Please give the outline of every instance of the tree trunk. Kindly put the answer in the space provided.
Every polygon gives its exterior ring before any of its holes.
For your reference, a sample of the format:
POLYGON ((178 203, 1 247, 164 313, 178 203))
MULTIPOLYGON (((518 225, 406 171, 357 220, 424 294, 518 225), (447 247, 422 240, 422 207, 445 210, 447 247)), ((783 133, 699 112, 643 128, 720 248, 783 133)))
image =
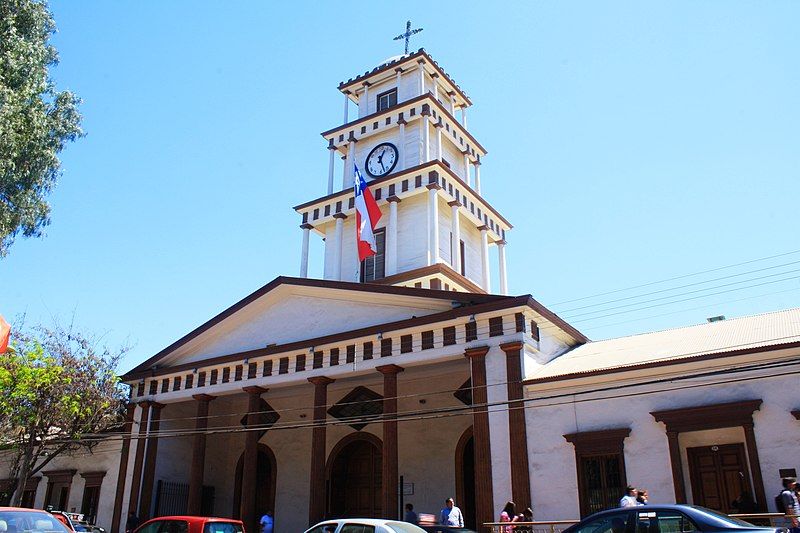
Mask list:
POLYGON ((17 481, 11 501, 11 505, 20 508, 27 480, 30 474, 33 451, 32 447, 30 447, 23 453, 21 464, 17 474, 17 481))

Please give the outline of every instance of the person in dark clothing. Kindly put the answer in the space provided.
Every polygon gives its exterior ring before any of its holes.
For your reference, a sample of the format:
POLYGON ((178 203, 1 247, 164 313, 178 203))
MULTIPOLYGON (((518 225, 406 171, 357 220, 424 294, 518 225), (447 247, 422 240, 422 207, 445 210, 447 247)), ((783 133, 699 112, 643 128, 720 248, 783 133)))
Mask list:
POLYGON ((416 525, 418 525, 419 522, 417 514, 413 510, 413 506, 410 502, 405 505, 405 510, 404 521, 416 525))
POLYGON ((135 512, 131 511, 128 516, 126 523, 126 532, 130 532, 135 530, 140 524, 140 520, 135 512))

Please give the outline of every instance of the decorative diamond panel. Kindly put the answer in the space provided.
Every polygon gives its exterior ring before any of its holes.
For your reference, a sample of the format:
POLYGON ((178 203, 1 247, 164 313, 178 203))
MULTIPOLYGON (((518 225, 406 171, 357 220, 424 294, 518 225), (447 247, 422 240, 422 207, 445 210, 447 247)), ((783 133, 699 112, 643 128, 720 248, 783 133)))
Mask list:
MULTIPOLYGON (((280 419, 280 415, 263 399, 260 400, 259 412, 257 415, 255 423, 263 429, 259 433, 259 438, 261 438, 267 430, 271 427, 280 419)), ((243 427, 247 427, 247 413, 241 418, 240 423, 243 427)))
POLYGON ((472 394, 471 379, 467 379, 459 388, 453 395, 456 398, 463 403, 468 406, 472 406, 472 394))
POLYGON ((350 426, 359 431, 371 422, 380 417, 383 413, 383 397, 379 394, 365 387, 356 387, 332 407, 328 411, 329 414, 342 421, 348 422, 350 426))

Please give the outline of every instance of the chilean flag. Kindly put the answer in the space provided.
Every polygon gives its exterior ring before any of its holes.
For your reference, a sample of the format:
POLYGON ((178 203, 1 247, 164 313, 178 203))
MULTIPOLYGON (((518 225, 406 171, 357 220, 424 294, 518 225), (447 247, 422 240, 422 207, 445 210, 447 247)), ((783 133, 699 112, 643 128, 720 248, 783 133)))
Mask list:
POLYGON ((377 248, 374 233, 375 228, 382 215, 380 210, 374 198, 358 168, 354 165, 355 174, 354 185, 354 190, 356 217, 356 235, 359 259, 361 261, 370 256, 377 254, 377 248))

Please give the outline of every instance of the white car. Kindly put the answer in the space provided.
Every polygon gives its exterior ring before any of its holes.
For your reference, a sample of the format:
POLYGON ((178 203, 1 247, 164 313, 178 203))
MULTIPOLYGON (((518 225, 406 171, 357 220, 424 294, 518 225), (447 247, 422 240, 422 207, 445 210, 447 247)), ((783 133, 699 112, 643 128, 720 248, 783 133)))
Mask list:
POLYGON ((394 520, 363 518, 346 518, 348 519, 327 520, 317 524, 304 533, 425 533, 423 529, 410 523, 394 520))

